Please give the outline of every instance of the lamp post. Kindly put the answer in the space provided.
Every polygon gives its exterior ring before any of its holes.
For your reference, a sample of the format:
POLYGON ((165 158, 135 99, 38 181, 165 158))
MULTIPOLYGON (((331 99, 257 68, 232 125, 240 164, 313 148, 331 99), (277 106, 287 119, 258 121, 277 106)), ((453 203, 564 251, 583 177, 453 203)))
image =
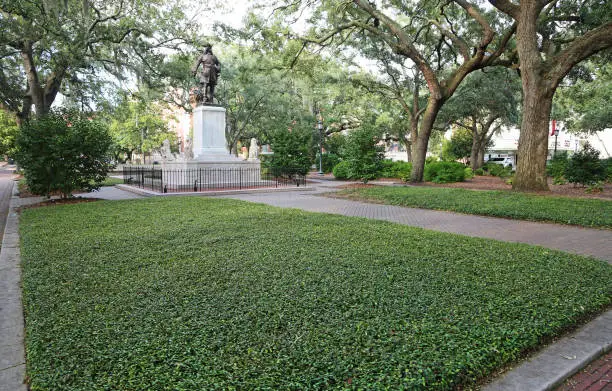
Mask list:
POLYGON ((322 117, 319 108, 318 113, 317 124, 317 128, 319 132, 319 170, 318 174, 320 175, 324 175, 324 173, 322 169, 322 142, 323 138, 322 133, 323 128, 322 117))
POLYGON ((557 140, 559 133, 559 129, 555 129, 554 132, 555 137, 555 141, 553 157, 556 157, 557 147, 557 140))

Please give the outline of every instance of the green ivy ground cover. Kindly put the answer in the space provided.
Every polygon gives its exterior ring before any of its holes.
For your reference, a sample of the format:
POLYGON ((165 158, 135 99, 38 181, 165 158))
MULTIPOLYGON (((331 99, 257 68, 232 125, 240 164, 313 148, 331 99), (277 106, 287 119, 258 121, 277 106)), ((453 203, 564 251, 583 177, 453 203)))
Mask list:
POLYGON ((478 191, 462 189, 408 186, 408 187, 374 186, 372 187, 346 189, 332 195, 354 199, 379 202, 387 204, 428 209, 444 210, 472 214, 540 221, 544 221, 583 226, 612 228, 612 202, 608 200, 546 196, 505 191, 478 191))
POLYGON ((378 221, 281 209, 238 201, 180 197, 79 204, 24 210, 21 217, 23 280, 26 326, 27 372, 33 390, 90 390, 329 389, 447 389, 477 380, 591 314, 609 306, 612 299, 612 267, 603 262, 541 248, 434 232, 378 221))

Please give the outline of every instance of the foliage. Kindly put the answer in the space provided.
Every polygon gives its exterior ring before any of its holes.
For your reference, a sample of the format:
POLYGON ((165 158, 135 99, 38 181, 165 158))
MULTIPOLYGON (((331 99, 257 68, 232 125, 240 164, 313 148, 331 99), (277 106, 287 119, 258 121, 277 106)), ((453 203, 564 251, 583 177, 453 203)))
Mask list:
POLYGON ((495 176, 497 176, 501 178, 506 178, 512 175, 512 168, 510 167, 504 167, 503 165, 494 163, 487 163, 481 168, 490 175, 495 176))
POLYGON ((306 175, 309 171, 313 161, 311 148, 312 142, 312 132, 298 128, 291 131, 282 130, 278 130, 272 137, 271 147, 274 152, 270 160, 271 167, 277 172, 283 173, 284 169, 293 170, 297 170, 301 175, 306 175))
POLYGON ((450 140, 445 142, 443 145, 442 155, 442 159, 449 161, 464 159, 470 157, 473 141, 472 132, 468 129, 460 127, 454 130, 450 140))
POLYGON ((462 189, 429 187, 419 187, 387 188, 383 186, 377 186, 372 188, 344 190, 336 194, 343 195, 354 198, 410 207, 453 211, 462 213, 538 221, 545 221, 590 227, 601 227, 612 228, 612 202, 604 200, 547 196, 507 191, 478 191, 462 189))
POLYGON ((58 93, 62 93, 66 102, 82 109, 90 109, 117 87, 112 82, 137 79, 146 81, 158 75, 162 62, 169 51, 180 49, 193 38, 198 25, 186 19, 184 12, 187 8, 181 2, 120 0, 94 1, 72 0, 0 1, 0 29, 3 33, 0 37, 0 99, 4 108, 16 114, 23 120, 28 119, 33 105, 37 115, 48 113, 58 93))
POLYGON ((137 151, 141 153, 150 153, 160 147, 165 139, 169 140, 171 146, 176 148, 177 142, 177 134, 169 130, 167 122, 162 115, 163 107, 154 103, 142 94, 135 97, 123 96, 120 102, 111 114, 110 127, 110 131, 114 141, 116 158, 119 159, 122 154, 126 160, 132 160, 132 156, 133 152, 137 151))
POLYGON ((15 140, 19 130, 18 126, 15 119, 15 115, 4 110, 0 108, 0 155, 6 155, 11 159, 16 151, 15 140))
MULTIPOLYGON (((332 172, 333 169, 341 160, 339 156, 333 153, 323 153, 322 156, 322 166, 323 172, 328 173, 332 172)), ((317 166, 318 168, 318 162, 316 162, 317 166)))
POLYGON ((349 163, 345 161, 340 161, 333 169, 333 174, 336 179, 348 179, 349 177, 349 163))
POLYGON ((612 182, 612 157, 609 157, 609 158, 602 160, 601 164, 605 167, 605 180, 609 182, 612 182))
POLYGON ((611 304, 612 268, 607 263, 544 248, 435 232, 386 222, 284 209, 232 200, 180 197, 80 204, 24 210, 20 220, 26 326, 27 374, 32 390, 61 390, 88 391, 141 389, 162 390, 255 389, 382 389, 449 390, 480 380, 611 304))
POLYGON ((565 178, 571 183, 584 185, 591 185, 601 180, 605 180, 605 168, 602 164, 599 158, 599 151, 592 147, 590 144, 586 143, 581 150, 573 154, 567 163, 565 171, 565 178))
POLYGON ((442 183, 461 182, 465 180, 465 165, 457 162, 447 162, 443 161, 427 164, 425 165, 424 180, 427 181, 437 183, 442 183))
POLYGON ((547 174, 552 177, 555 182, 561 182, 564 178, 565 171, 568 161, 568 156, 567 151, 559 151, 556 155, 552 157, 547 167, 547 174))
POLYGON ((601 193, 603 190, 604 182, 602 181, 597 181, 588 185, 586 189, 585 190, 586 193, 601 193))
POLYGON ((384 148, 379 145, 380 138, 376 130, 367 126, 363 126, 357 129, 352 130, 346 138, 346 142, 341 151, 343 159, 347 162, 348 172, 349 179, 358 179, 366 183, 370 180, 378 177, 382 168, 382 161, 384 158, 384 148))
POLYGON ((15 158, 24 173, 28 187, 32 193, 49 196, 53 192, 60 191, 64 198, 69 197, 74 190, 81 189, 89 191, 99 188, 106 178, 107 173, 112 167, 109 155, 109 151, 112 141, 107 128, 102 122, 88 118, 84 114, 75 113, 61 114, 53 113, 43 117, 27 121, 22 127, 16 141, 18 149, 15 158))
POLYGON ((384 178, 401 178, 409 176, 411 172, 412 168, 412 164, 408 162, 401 161, 383 160, 383 167, 380 175, 384 178))
POLYGON ((593 61, 586 62, 584 71, 589 75, 588 80, 580 78, 571 84, 559 89, 554 98, 553 118, 563 120, 567 129, 572 132, 597 132, 612 127, 612 112, 609 108, 609 99, 612 94, 612 65, 604 60, 604 64, 597 64, 593 61))
POLYGON ((479 168, 475 170, 474 169, 474 174, 480 176, 486 175, 485 174, 485 172, 483 168, 479 168))
POLYGON ((470 167, 465 167, 464 172, 464 179, 472 179, 474 176, 475 175, 473 171, 470 167))

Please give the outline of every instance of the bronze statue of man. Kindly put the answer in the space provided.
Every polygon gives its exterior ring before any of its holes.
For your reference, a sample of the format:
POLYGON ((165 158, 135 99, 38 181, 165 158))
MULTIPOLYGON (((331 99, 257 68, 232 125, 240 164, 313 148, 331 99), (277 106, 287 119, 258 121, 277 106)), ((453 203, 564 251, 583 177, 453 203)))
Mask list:
POLYGON ((213 104, 214 92, 220 70, 220 64, 217 58, 213 54, 211 45, 206 45, 202 54, 198 58, 192 70, 193 76, 196 76, 199 67, 202 65, 202 69, 199 75, 199 82, 204 105, 205 104, 213 104))

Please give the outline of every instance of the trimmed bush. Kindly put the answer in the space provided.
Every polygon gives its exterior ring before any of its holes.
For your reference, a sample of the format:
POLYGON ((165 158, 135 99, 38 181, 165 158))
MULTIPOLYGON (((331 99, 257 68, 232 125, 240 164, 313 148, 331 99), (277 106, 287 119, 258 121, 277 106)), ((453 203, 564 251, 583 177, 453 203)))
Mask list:
POLYGON ((579 184, 584 186, 594 184, 605 179, 605 168, 599 159, 599 151, 593 148, 590 144, 586 143, 581 151, 574 154, 569 160, 565 169, 565 177, 570 183, 579 184))
POLYGON ((398 161, 385 160, 381 163, 383 164, 383 168, 381 172, 381 177, 388 178, 402 178, 406 176, 409 176, 412 169, 412 164, 408 162, 398 161))
POLYGON ((349 174, 348 169, 348 164, 346 161, 342 161, 336 165, 333 169, 332 172, 335 178, 338 179, 348 179, 349 174))
POLYGON ((485 174, 485 172, 483 168, 479 168, 474 171, 474 174, 480 176, 484 176, 485 174))
POLYGON ((465 179, 469 179, 473 178, 475 174, 474 174, 473 170, 469 167, 467 167, 464 169, 465 175, 465 179))
POLYGON ((547 166, 547 174, 555 180, 553 181, 561 182, 564 176, 565 171, 568 161, 567 151, 563 151, 556 154, 550 161, 547 166))
POLYGON ((443 183, 460 182, 465 180, 465 165, 455 162, 437 162, 425 165, 424 174, 424 180, 436 183, 443 183))
POLYGON ((370 180, 378 177, 382 169, 382 161, 384 156, 383 147, 378 145, 380 139, 376 130, 366 127, 362 127, 352 131, 347 137, 345 145, 342 148, 342 156, 347 163, 348 171, 348 178, 362 180, 365 184, 370 180))
POLYGON ((81 189, 88 191, 98 189, 105 180, 108 172, 112 167, 110 155, 112 140, 106 125, 99 121, 90 119, 80 113, 69 113, 63 114, 53 113, 40 118, 30 120, 23 125, 16 139, 17 150, 15 157, 24 174, 28 188, 34 194, 49 196, 52 192, 60 192, 63 198, 70 197, 74 190, 81 189))
MULTIPOLYGON (((328 173, 332 172, 333 169, 341 160, 339 156, 333 153, 324 153, 322 156, 322 168, 323 172, 328 173)), ((316 163, 318 168, 318 160, 316 163)))
POLYGON ((271 157, 270 162, 270 168, 276 173, 283 175, 293 173, 296 169, 299 174, 306 175, 310 169, 312 164, 312 157, 310 147, 312 143, 312 132, 297 128, 290 132, 286 130, 277 131, 273 136, 271 146, 274 153, 271 157))

